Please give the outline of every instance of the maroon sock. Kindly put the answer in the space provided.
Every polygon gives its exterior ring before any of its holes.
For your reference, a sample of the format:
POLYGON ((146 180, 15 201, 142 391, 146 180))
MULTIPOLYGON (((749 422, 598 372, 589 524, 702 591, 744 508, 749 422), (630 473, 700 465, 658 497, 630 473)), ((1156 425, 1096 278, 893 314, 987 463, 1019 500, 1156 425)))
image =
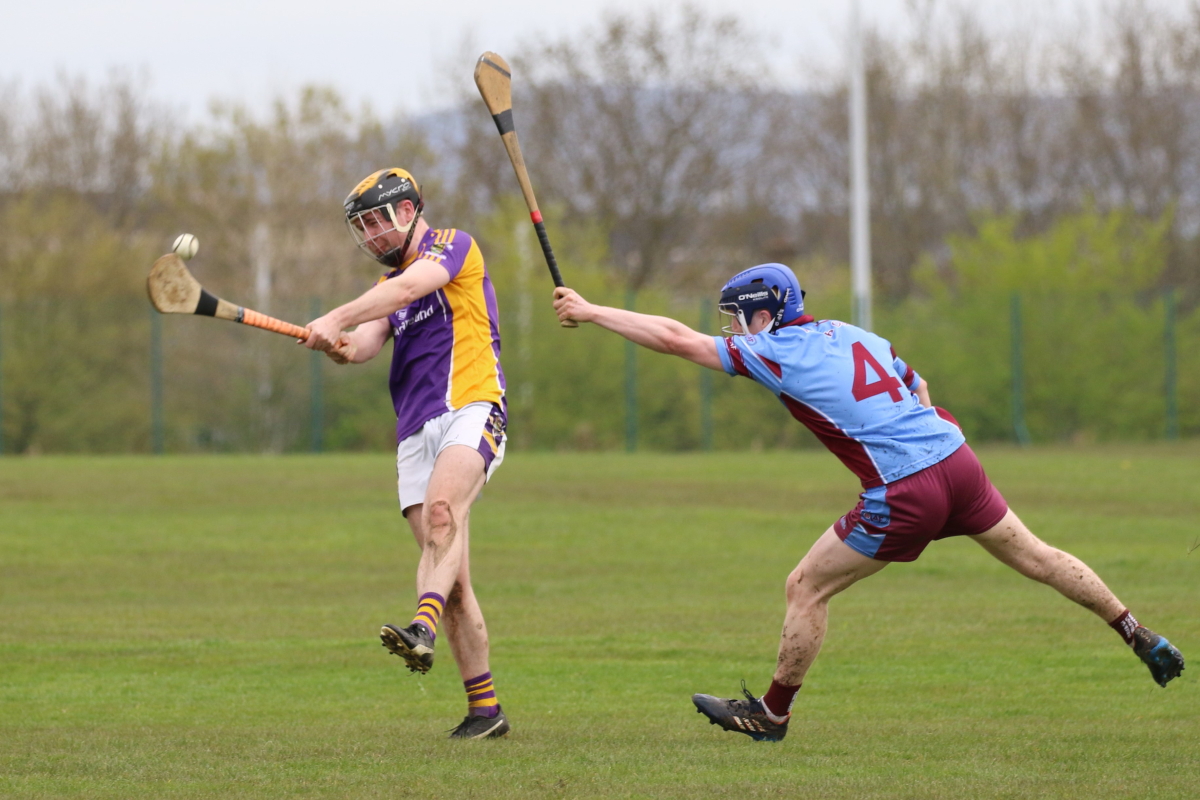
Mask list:
POLYGON ((1117 618, 1108 624, 1119 633, 1127 645, 1133 646, 1134 642, 1133 633, 1140 625, 1127 608, 1117 618))
POLYGON ((777 717, 790 715, 792 705, 801 685, 789 686, 773 680, 769 689, 762 699, 764 705, 770 713, 777 717))

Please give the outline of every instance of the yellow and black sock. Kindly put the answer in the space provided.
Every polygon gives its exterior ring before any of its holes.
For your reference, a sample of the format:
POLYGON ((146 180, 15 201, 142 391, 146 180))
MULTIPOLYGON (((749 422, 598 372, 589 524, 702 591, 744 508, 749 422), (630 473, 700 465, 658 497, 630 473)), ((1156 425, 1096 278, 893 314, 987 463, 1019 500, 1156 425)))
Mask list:
POLYGON ((468 701, 468 714, 472 716, 495 717, 499 712, 499 706, 495 691, 492 677, 490 671, 464 682, 468 701))
POLYGON ((441 595, 431 592, 427 592, 420 597, 417 612, 412 622, 422 625, 429 631, 431 638, 435 641, 438 623, 445 606, 445 600, 441 595))

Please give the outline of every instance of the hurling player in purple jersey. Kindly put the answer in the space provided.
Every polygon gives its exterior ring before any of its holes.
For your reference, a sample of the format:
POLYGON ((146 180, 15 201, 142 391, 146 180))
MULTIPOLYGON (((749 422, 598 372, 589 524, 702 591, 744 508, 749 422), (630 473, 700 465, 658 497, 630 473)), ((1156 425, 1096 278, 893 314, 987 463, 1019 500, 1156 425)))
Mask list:
POLYGON ((427 672, 433 663, 440 622, 462 676, 469 713, 450 738, 477 739, 505 736, 511 727, 498 702, 489 665, 489 643, 484 619, 469 579, 468 522, 471 505, 504 457, 506 408, 496 297, 477 242, 460 230, 431 228, 422 216, 423 202, 418 184, 406 170, 382 169, 363 180, 347 197, 344 207, 347 224, 358 246, 389 269, 372 289, 309 324, 308 348, 325 351, 336 363, 362 363, 376 356, 390 339, 393 353, 389 384, 396 416, 398 493, 400 506, 422 551, 416 575, 417 609, 411 624, 382 626, 382 644, 417 673, 427 672))
POLYGON ((727 700, 699 693, 692 698, 698 710, 724 729, 747 734, 757 740, 778 741, 785 737, 792 704, 824 640, 830 598, 895 561, 914 561, 932 540, 966 534, 994 556, 1023 575, 1050 586, 1110 624, 1149 668, 1155 681, 1163 686, 1183 670, 1183 656, 1166 639, 1141 625, 1089 567, 1073 556, 1046 544, 1031 533, 993 487, 950 414, 931 404, 927 383, 896 355, 887 341, 857 326, 805 316, 802 289, 789 267, 767 263, 736 274, 722 289, 719 311, 732 318, 724 338, 702 334, 673 319, 591 304, 568 287, 555 290, 555 308, 559 318, 594 323, 656 352, 679 356, 702 366, 750 378, 773 392, 798 421, 806 425, 862 482, 859 503, 821 535, 786 580, 787 607, 774 676, 768 692, 758 699, 743 688, 745 699, 727 700))

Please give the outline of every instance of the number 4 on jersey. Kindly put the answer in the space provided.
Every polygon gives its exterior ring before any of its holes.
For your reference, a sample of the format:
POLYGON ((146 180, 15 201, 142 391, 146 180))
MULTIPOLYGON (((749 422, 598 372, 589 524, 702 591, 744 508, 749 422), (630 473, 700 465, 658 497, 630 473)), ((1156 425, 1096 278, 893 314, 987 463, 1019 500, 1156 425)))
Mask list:
POLYGON ((893 402, 900 402, 903 398, 900 380, 890 375, 861 343, 855 341, 852 346, 854 365, 854 377, 852 391, 854 398, 859 402, 880 394, 887 393, 893 402), (879 379, 871 383, 867 383, 867 368, 868 364, 879 379))

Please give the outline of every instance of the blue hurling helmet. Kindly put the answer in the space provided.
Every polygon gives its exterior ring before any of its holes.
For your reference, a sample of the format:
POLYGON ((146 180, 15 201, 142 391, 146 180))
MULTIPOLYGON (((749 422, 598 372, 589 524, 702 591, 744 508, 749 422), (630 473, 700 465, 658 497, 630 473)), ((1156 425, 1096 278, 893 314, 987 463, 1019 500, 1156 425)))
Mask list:
MULTIPOLYGON (((773 317, 770 332, 801 317, 804 312, 803 303, 804 293, 793 271, 783 264, 769 263, 752 267, 736 274, 723 286, 719 308, 722 313, 738 318, 743 330, 748 332, 748 322, 758 310, 767 310, 773 317)), ((725 333, 733 333, 729 328, 722 328, 725 333)))

